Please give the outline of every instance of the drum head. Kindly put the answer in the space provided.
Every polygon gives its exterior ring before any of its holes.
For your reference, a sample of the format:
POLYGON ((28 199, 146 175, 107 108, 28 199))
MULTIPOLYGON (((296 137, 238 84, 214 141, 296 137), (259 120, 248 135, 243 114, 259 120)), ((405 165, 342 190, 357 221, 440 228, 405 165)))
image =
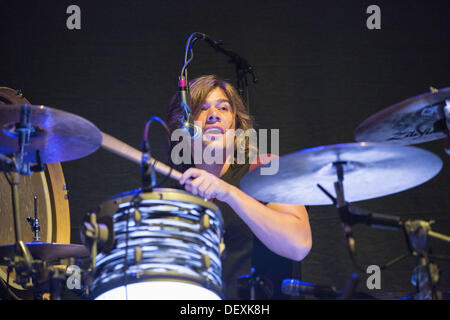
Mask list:
POLYGON ((95 300, 221 300, 221 297, 212 291, 198 285, 186 282, 176 281, 150 281, 146 282, 141 282, 130 284, 112 289, 98 296, 95 300))

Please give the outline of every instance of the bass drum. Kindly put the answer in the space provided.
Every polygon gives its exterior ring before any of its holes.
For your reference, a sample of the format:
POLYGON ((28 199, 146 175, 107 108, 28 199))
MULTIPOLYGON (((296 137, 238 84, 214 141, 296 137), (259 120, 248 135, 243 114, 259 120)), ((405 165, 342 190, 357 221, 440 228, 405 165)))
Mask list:
MULTIPOLYGON (((19 188, 20 211, 20 217, 23 242, 33 242, 33 233, 27 220, 27 216, 34 217, 34 197, 37 196, 37 204, 38 216, 40 224, 40 236, 42 242, 55 243, 70 243, 70 217, 66 186, 62 168, 60 163, 46 164, 46 171, 34 173, 32 176, 21 176, 19 188)), ((0 172, 0 245, 14 244, 15 240, 14 222, 12 208, 11 188, 4 174, 0 172)), ((0 87, 0 110, 3 104, 31 104, 20 92, 6 87, 0 87)), ((18 297, 27 298, 30 296, 30 292, 14 282, 15 278, 14 271, 9 276, 9 284, 18 297)), ((6 267, 0 266, 0 276, 6 283, 7 279, 6 267)))

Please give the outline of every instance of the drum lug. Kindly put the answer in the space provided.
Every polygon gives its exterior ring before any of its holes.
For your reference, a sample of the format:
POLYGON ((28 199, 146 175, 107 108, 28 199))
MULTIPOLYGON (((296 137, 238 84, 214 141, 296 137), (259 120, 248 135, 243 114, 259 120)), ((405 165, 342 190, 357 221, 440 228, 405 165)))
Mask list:
POLYGON ((138 245, 135 249, 135 261, 138 265, 139 264, 142 262, 142 248, 139 246, 138 245))
POLYGON ((68 200, 68 192, 69 192, 66 184, 64 184, 63 187, 63 191, 67 191, 66 192, 64 195, 64 199, 67 200, 68 200))
POLYGON ((136 224, 140 224, 140 223, 142 219, 142 217, 138 209, 135 209, 134 214, 134 219, 136 223, 136 224))
POLYGON ((202 257, 203 263, 205 267, 205 268, 209 269, 211 267, 211 263, 210 258, 208 255, 203 255, 202 257))
POLYGON ((208 214, 203 214, 200 220, 200 224, 201 230, 202 231, 208 230, 210 227, 210 218, 208 214))

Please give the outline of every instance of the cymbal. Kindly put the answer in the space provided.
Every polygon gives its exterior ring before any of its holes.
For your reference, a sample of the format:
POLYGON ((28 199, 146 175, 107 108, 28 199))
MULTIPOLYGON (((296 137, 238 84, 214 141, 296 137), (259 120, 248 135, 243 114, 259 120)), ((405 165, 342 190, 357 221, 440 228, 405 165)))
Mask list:
POLYGON ((433 92, 427 93, 414 97, 408 99, 382 110, 365 120, 356 128, 355 133, 356 141, 377 142, 388 142, 396 144, 407 145, 417 144, 447 137, 446 129, 450 128, 450 87, 433 92))
MULTIPOLYGON (((86 156, 92 153, 100 147, 102 141, 102 137, 99 129, 93 124, 87 120, 81 117, 71 113, 41 105, 28 105, 31 110, 29 119, 34 131, 30 136, 30 144, 25 146, 24 150, 26 154, 23 159, 26 162, 36 163, 36 150, 39 150, 42 163, 50 163, 68 161, 78 159, 86 156)), ((20 114, 22 105, 6 104, 0 104, 0 153, 8 155, 19 151, 19 147, 17 135, 15 132, 15 124, 20 121, 20 114)))
MULTIPOLYGON (((89 250, 83 245, 75 244, 46 243, 41 242, 32 242, 28 243, 25 243, 31 254, 34 259, 40 259, 44 261, 49 262, 57 261, 58 259, 73 258, 84 258, 89 256, 90 254, 89 250)), ((0 257, 9 257, 11 258, 15 256, 15 244, 6 245, 0 246, 0 257)))
POLYGON ((273 175, 261 175, 261 170, 265 165, 258 167, 244 176, 240 185, 241 189, 258 200, 277 203, 312 205, 328 205, 333 203, 316 185, 319 184, 335 197, 334 182, 338 181, 336 170, 333 164, 338 161, 347 163, 343 165, 344 178, 343 182, 345 199, 349 202, 365 200, 388 195, 412 188, 425 182, 434 177, 442 169, 442 161, 439 157, 432 153, 416 147, 371 143, 348 143, 334 145, 314 147, 289 154, 279 158, 279 171, 273 175))

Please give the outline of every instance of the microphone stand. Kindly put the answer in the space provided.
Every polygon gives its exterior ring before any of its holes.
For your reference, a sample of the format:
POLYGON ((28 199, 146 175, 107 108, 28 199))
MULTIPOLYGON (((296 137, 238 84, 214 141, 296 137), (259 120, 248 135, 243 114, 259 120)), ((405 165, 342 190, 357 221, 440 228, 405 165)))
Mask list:
POLYGON ((250 111, 250 97, 248 87, 248 82, 247 75, 251 73, 253 83, 257 83, 258 80, 255 74, 254 67, 249 64, 247 60, 240 56, 236 53, 223 47, 223 43, 221 40, 217 41, 213 40, 206 36, 202 39, 212 46, 216 51, 221 53, 230 58, 229 63, 234 63, 236 72, 237 82, 237 88, 240 95, 244 101, 249 111, 250 111))
POLYGON ((230 58, 229 63, 235 64, 235 68, 237 81, 237 89, 247 108, 250 112, 250 97, 248 87, 248 82, 247 75, 251 74, 253 83, 257 83, 258 80, 255 74, 254 67, 249 64, 248 61, 236 53, 223 47, 223 41, 221 40, 217 41, 212 39, 203 33, 195 32, 190 35, 186 45, 184 65, 180 75, 180 79, 183 83, 187 82, 187 65, 192 61, 193 55, 192 47, 195 41, 199 39, 207 42, 212 48, 230 58), (188 56, 189 50, 191 54, 190 59, 188 56))

